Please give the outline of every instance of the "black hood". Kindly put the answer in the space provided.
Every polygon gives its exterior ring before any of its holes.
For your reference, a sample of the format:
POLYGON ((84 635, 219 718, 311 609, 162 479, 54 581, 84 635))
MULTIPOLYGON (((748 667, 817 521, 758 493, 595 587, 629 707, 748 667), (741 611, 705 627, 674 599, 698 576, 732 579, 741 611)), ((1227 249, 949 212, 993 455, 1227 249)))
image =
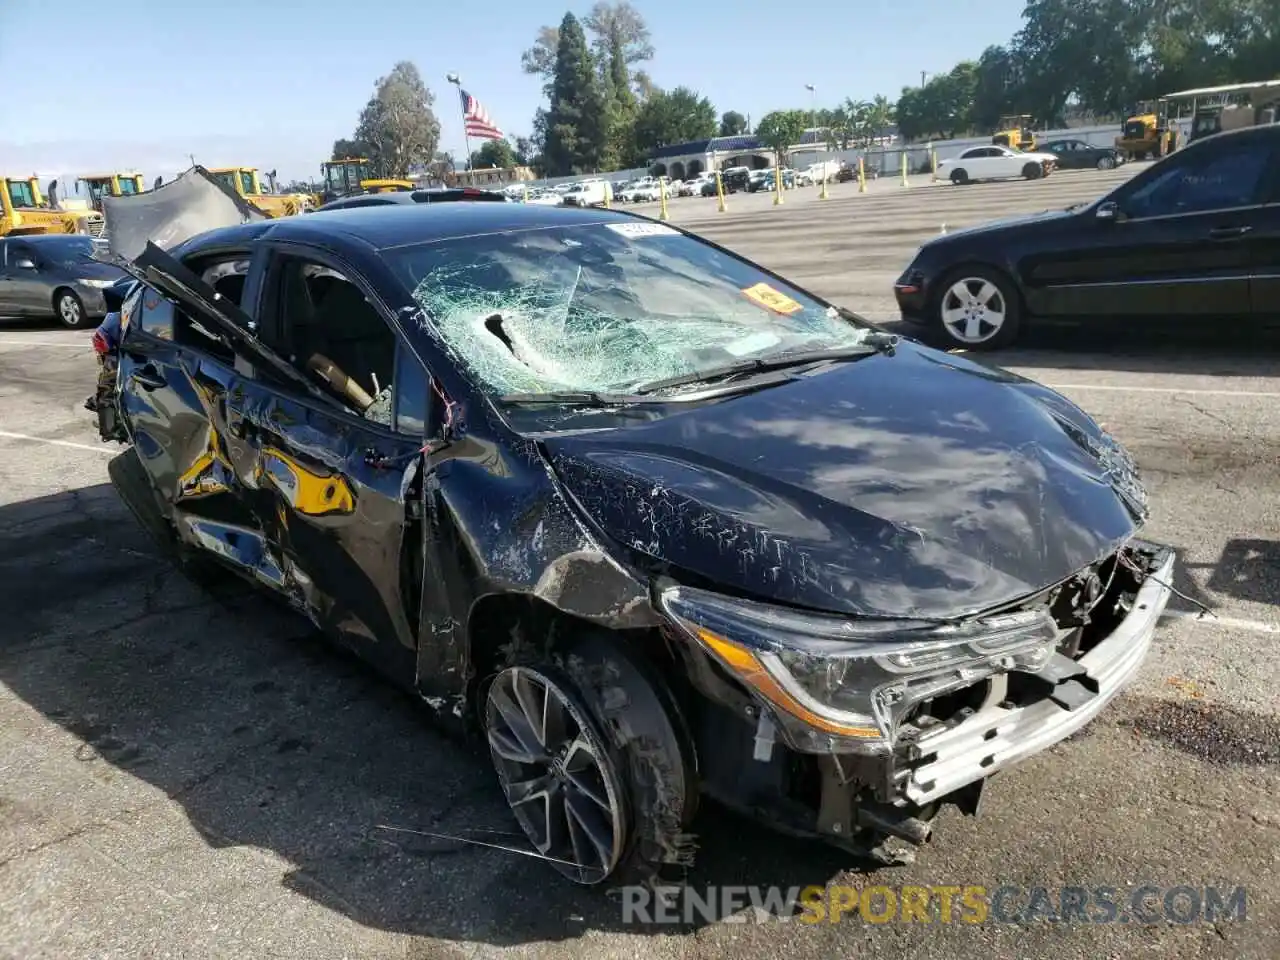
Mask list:
POLYGON ((650 423, 544 440, 555 470, 569 491, 602 529, 621 544, 671 566, 766 600, 861 616, 952 618, 1006 604, 1066 578, 1101 558, 1134 532, 1145 517, 1145 499, 1128 455, 1073 403, 1032 381, 908 343, 893 356, 874 355, 795 382, 688 410, 650 423))
POLYGON ((1078 208, 1047 210, 1032 214, 1026 214, 1002 218, 952 230, 929 241, 925 246, 946 244, 954 237, 970 238, 984 234, 1025 230, 1056 229, 1057 222, 1069 217, 1076 216, 1083 207, 1078 208))

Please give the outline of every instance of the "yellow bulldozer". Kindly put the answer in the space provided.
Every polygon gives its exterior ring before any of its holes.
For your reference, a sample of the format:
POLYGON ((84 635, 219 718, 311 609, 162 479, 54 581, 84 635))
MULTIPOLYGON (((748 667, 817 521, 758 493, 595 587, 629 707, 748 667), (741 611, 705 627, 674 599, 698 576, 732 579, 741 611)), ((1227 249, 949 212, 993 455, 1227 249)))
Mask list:
POLYGON ((231 167, 227 168, 211 168, 208 172, 227 189, 237 194, 271 218, 295 215, 310 209, 312 202, 311 196, 306 194, 280 194, 263 190, 256 167, 231 167))
POLYGON ((76 195, 83 199, 90 209, 103 211, 103 197, 117 197, 135 195, 144 191, 143 175, 135 172, 114 172, 116 173, 83 175, 77 179, 75 186, 76 195))
POLYGON ((105 221, 101 212, 86 210, 54 210, 45 200, 40 190, 39 179, 35 176, 24 178, 0 177, 0 236, 36 234, 84 234, 101 238, 105 229, 105 221))
POLYGON ((1032 125, 1033 121, 1031 115, 1011 115, 1000 118, 999 128, 992 136, 992 144, 1011 147, 1015 149, 1027 151, 1034 151, 1037 145, 1032 125))
POLYGON ((371 165, 368 158, 344 158, 321 163, 321 169, 324 185, 323 190, 314 195, 314 201, 317 206, 354 194, 409 191, 416 186, 412 180, 375 178, 371 176, 371 165))

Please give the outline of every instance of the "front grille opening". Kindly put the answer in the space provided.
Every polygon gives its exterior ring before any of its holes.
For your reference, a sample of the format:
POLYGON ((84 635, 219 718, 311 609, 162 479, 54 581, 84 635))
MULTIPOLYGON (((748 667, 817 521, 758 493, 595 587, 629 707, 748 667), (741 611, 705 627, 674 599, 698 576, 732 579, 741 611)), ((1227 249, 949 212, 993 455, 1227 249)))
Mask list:
POLYGON ((900 729, 914 728, 922 732, 941 726, 953 725, 961 722, 980 708, 988 696, 991 680, 986 678, 971 685, 913 705, 904 716, 900 724, 900 729))

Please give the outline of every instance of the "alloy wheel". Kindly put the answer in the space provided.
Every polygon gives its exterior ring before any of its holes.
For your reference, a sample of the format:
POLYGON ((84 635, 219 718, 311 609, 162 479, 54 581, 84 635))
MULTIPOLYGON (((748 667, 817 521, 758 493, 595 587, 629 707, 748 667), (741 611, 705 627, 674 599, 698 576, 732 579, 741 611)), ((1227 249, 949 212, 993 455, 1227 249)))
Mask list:
POLYGON ((975 344, 983 343, 995 337, 1004 325, 1008 309, 1004 294, 997 285, 982 277, 966 277, 952 284, 943 296, 941 302, 941 321, 952 337, 964 343, 975 344))
POLYGON ((75 297, 69 294, 64 294, 59 300, 59 315, 62 321, 68 326, 78 326, 81 320, 81 307, 75 297))
POLYGON ((618 864, 624 846, 625 828, 621 784, 604 745, 572 698, 552 679, 532 667, 509 667, 496 676, 487 695, 485 721, 491 755, 509 805, 534 848, 567 878, 581 885, 602 883, 618 864))

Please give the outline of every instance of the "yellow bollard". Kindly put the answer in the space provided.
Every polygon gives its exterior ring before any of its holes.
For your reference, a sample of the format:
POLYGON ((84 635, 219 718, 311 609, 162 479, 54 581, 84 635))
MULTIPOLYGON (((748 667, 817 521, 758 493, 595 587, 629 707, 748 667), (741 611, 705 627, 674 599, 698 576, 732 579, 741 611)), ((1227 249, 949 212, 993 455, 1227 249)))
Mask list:
POLYGON ((606 182, 604 189, 604 198, 603 207, 606 209, 611 209, 612 191, 612 185, 606 182))
POLYGON ((865 163, 863 157, 859 157, 858 164, 858 171, 859 193, 867 193, 867 185, 865 171, 865 163))
POLYGON ((721 173, 718 169, 715 173, 716 185, 718 200, 718 212, 726 212, 726 208, 725 195, 721 173))
POLYGON ((828 199, 827 181, 827 177, 825 174, 825 166, 824 168, 824 174, 821 179, 821 187, 819 197, 820 200, 824 200, 828 199))
POLYGON ((937 170, 937 155, 936 150, 930 145, 930 156, 931 182, 938 183, 937 170))
POLYGON ((528 188, 527 183, 522 185, 523 195, 523 202, 527 203, 529 198, 528 192, 528 188))
POLYGON ((908 179, 908 160, 907 153, 904 151, 901 156, 901 186, 905 188, 909 186, 908 179))
POLYGON ((660 212, 659 219, 666 222, 669 218, 668 214, 667 201, 666 184, 665 180, 659 180, 660 204, 660 212))
POLYGON ((778 168, 775 167, 774 175, 775 183, 775 195, 773 205, 775 206, 783 204, 784 200, 783 195, 783 179, 778 168))

